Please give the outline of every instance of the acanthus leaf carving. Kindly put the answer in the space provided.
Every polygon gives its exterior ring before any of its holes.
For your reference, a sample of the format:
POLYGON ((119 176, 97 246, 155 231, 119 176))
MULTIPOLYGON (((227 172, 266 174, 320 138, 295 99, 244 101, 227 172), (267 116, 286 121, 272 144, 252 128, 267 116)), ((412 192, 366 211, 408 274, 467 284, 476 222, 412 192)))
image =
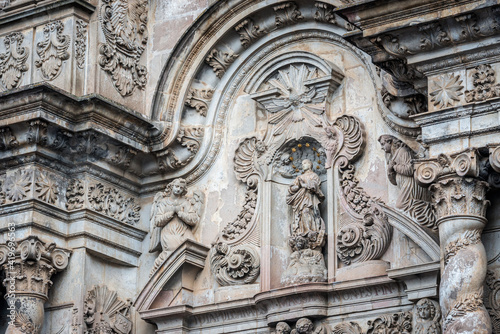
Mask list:
POLYGON ((213 49, 206 57, 205 61, 213 70, 218 78, 221 79, 227 70, 230 65, 234 62, 239 55, 234 53, 233 51, 229 49, 225 52, 217 49, 213 49))
POLYGON ((43 146, 47 146, 49 138, 48 137, 48 125, 46 122, 39 120, 33 120, 35 121, 31 121, 27 124, 29 125, 28 131, 27 138, 28 143, 39 144, 43 146))
POLYGON ((260 259, 258 251, 256 247, 250 244, 243 244, 231 246, 223 242, 218 242, 212 245, 210 256, 211 270, 217 282, 222 286, 248 284, 253 283, 259 275, 260 271, 260 259))
POLYGON ((443 321, 443 331, 446 332, 447 328, 451 326, 457 319, 464 316, 468 313, 474 312, 479 309, 484 308, 483 299, 483 293, 482 288, 480 292, 469 293, 459 296, 453 304, 451 308, 443 321))
POLYGON ((240 39, 241 43, 244 48, 248 48, 253 42, 261 37, 268 32, 264 31, 266 30, 261 29, 259 25, 256 25, 252 19, 248 18, 239 23, 235 28, 236 32, 240 35, 240 39))
POLYGON ((103 70, 109 74, 117 90, 123 97, 130 96, 136 88, 141 89, 145 88, 147 80, 147 68, 139 63, 142 55, 146 48, 148 38, 147 33, 148 5, 146 0, 140 0, 130 3, 125 0, 103 0, 101 9, 99 14, 99 18, 106 42, 99 47, 99 64, 103 70))
POLYGON ((334 6, 323 2, 317 2, 315 3, 316 11, 314 17, 316 21, 328 23, 333 24, 337 24, 335 15, 333 11, 335 8, 334 6))
POLYGON ((102 333, 111 334, 130 334, 133 324, 131 319, 130 310, 132 303, 130 299, 124 301, 119 298, 117 293, 108 289, 107 286, 94 286, 87 294, 84 303, 83 319, 84 323, 84 334, 98 334, 102 333))
POLYGON ((13 32, 6 36, 3 41, 6 49, 5 53, 0 54, 0 81, 4 89, 9 90, 18 87, 21 81, 22 74, 28 70, 28 66, 26 63, 29 56, 29 47, 21 47, 24 40, 24 35, 19 32, 13 32))
POLYGON ((474 245, 481 243, 481 231, 477 230, 467 230, 461 235, 457 238, 447 244, 444 253, 444 261, 446 266, 454 256, 456 256, 459 251, 468 247, 474 245))
POLYGON ((85 64, 87 44, 87 29, 88 23, 80 19, 76 19, 76 28, 75 51, 75 57, 78 68, 83 69, 85 64))
POLYGON ((293 2, 287 2, 273 7, 275 14, 275 23, 277 28, 281 28, 289 25, 297 23, 304 19, 304 18, 298 8, 297 4, 293 2))
POLYGON ((134 225, 140 220, 140 206, 135 203, 135 199, 131 197, 128 197, 120 192, 115 188, 105 186, 101 183, 97 183, 89 186, 87 197, 90 209, 97 211, 124 223, 134 225))
POLYGON ((4 128, 0 128, 0 150, 8 150, 17 147, 19 144, 10 127, 2 127, 4 128))
POLYGON ((37 44, 36 50, 40 59, 35 62, 35 66, 41 69, 42 77, 47 80, 53 80, 57 78, 61 72, 63 62, 69 59, 70 55, 67 51, 70 45, 71 39, 69 35, 63 35, 64 27, 64 23, 59 20, 44 25, 43 31, 44 39, 37 44))
POLYGON ((130 166, 132 160, 136 155, 139 152, 127 146, 120 146, 115 154, 109 160, 112 164, 126 168, 130 166))
POLYGON ((432 50, 438 47, 442 47, 451 44, 451 40, 447 33, 443 28, 441 24, 437 23, 433 23, 419 27, 419 32, 423 33, 420 39, 420 49, 423 51, 427 51, 432 50))
POLYGON ((197 89, 191 88, 188 93, 185 103, 188 106, 194 108, 201 115, 206 117, 208 109, 209 104, 212 99, 214 93, 214 89, 197 89))

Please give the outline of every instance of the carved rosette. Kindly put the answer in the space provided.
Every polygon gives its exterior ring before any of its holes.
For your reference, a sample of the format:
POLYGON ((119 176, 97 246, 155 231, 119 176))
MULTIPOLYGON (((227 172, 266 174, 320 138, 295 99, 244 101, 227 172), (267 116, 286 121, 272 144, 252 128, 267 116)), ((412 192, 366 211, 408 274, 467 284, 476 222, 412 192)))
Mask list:
POLYGON ((100 23, 107 43, 101 44, 99 48, 99 64, 104 71, 108 73, 112 80, 116 89, 123 97, 130 96, 136 88, 144 89, 147 81, 147 68, 139 64, 141 56, 146 48, 148 37, 147 28, 148 8, 146 0, 140 0, 130 3, 125 0, 103 0, 99 16, 100 23))
POLYGON ((9 324, 7 331, 16 333, 20 331, 24 333, 23 329, 31 329, 27 333, 40 334, 44 319, 44 304, 48 299, 48 291, 52 285, 51 276, 57 272, 64 270, 68 265, 71 251, 58 247, 53 243, 48 244, 42 241, 36 236, 30 236, 19 241, 0 245, 0 264, 5 274, 4 285, 11 294, 6 294, 6 299, 9 305, 14 305, 16 318, 13 324, 9 324))
POLYGON ((479 161, 480 157, 476 151, 469 150, 451 156, 441 155, 438 158, 417 162, 416 174, 418 180, 423 184, 429 185, 436 210, 443 257, 440 290, 440 303, 443 316, 443 333, 471 332, 480 333, 491 333, 491 324, 489 316, 482 300, 487 263, 485 250, 481 240, 481 233, 487 221, 485 217, 489 201, 485 198, 489 187, 488 183, 479 179, 481 170, 479 161))

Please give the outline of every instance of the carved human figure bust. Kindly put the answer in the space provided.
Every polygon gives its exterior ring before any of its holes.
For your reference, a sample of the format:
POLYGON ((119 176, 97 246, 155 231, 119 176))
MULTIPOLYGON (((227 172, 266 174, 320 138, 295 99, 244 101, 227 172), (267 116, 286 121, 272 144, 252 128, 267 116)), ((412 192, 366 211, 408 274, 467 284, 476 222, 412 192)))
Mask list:
POLYGON ((166 187, 165 191, 157 193, 154 199, 151 215, 151 241, 150 252, 162 251, 155 261, 153 272, 167 259, 170 254, 188 238, 194 239, 192 229, 196 227, 200 220, 204 200, 204 196, 201 192, 193 191, 192 195, 188 195, 186 180, 179 178, 174 180, 166 187))
POLYGON ((291 327, 285 322, 280 322, 276 325, 276 329, 275 334, 290 334, 291 330, 291 327))
POLYGON ((425 298, 418 301, 415 307, 416 309, 416 315, 415 334, 441 334, 441 327, 440 322, 441 314, 439 306, 437 302, 427 298, 425 298))

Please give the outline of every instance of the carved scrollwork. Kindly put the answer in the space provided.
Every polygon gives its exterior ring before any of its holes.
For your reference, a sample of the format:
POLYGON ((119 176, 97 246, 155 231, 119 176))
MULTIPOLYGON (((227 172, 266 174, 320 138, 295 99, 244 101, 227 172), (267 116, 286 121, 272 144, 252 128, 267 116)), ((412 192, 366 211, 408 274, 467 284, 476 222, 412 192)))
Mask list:
POLYGON ((78 179, 71 179, 66 190, 66 208, 69 210, 75 210, 83 208, 84 204, 84 194, 85 196, 84 186, 82 181, 78 179))
POLYGON ((332 333, 333 334, 361 334, 363 333, 361 328, 358 323, 352 322, 345 322, 338 324, 333 328, 332 333))
POLYGON ((396 333, 405 334, 412 334, 412 312, 402 312, 398 313, 383 315, 376 319, 372 321, 368 321, 368 329, 366 333, 367 334, 396 333))
POLYGON ((222 286, 231 285, 249 284, 254 282, 257 278, 260 272, 260 259, 257 248, 255 246, 248 244, 230 246, 222 242, 218 242, 212 246, 210 257, 211 269, 217 282, 222 286))
POLYGON ((83 69, 85 64, 86 53, 87 45, 87 29, 88 23, 83 20, 79 19, 76 22, 76 28, 75 51, 75 57, 78 68, 83 69))
POLYGON ((28 71, 28 66, 26 63, 29 56, 29 48, 21 46, 24 40, 24 35, 19 32, 14 32, 7 35, 3 41, 6 49, 5 53, 0 54, 0 81, 4 89, 9 90, 18 87, 23 73, 28 71))
POLYGON ((10 127, 2 127, 4 128, 0 128, 0 150, 8 150, 17 147, 19 144, 15 136, 14 136, 10 127))
POLYGON ((185 104, 190 107, 194 108, 201 116, 206 116, 208 110, 208 106, 213 97, 214 89, 197 89, 191 88, 188 93, 185 104))
POLYGON ((99 16, 100 23, 106 40, 106 44, 101 44, 99 48, 99 64, 103 70, 109 74, 117 90, 123 97, 131 95, 136 88, 144 89, 147 81, 147 68, 139 63, 141 57, 146 47, 148 38, 147 29, 148 9, 146 0, 140 0, 130 3, 125 0, 103 0, 99 16))
POLYGON ((316 21, 328 23, 332 24, 336 24, 336 20, 335 15, 333 11, 335 8, 334 6, 323 2, 317 2, 315 3, 316 11, 314 17, 316 21))
POLYGON ((276 16, 275 21, 276 27, 279 28, 289 25, 294 24, 304 19, 295 2, 286 2, 286 3, 279 5, 273 7, 276 16))
MULTIPOLYGON (((356 117, 345 115, 338 118, 335 122, 333 126, 339 129, 341 131, 333 131, 332 127, 326 127, 326 133, 331 133, 331 137, 335 138, 335 133, 340 134, 336 141, 337 141, 339 146, 336 153, 331 149, 330 158, 327 157, 326 169, 334 163, 337 163, 340 168, 346 168, 350 162, 353 162, 361 153, 364 143, 364 132, 363 127, 359 120, 356 117)), ((329 147, 328 143, 325 147, 329 147)), ((325 146, 324 142, 321 143, 325 146)))
POLYGON ((43 78, 47 80, 54 80, 61 72, 63 61, 67 60, 71 57, 67 51, 70 45, 71 39, 70 35, 63 35, 64 27, 64 23, 59 20, 58 21, 52 22, 44 26, 43 30, 44 40, 37 43, 36 51, 40 59, 35 62, 36 67, 40 68, 43 78))
POLYGON ((487 299, 487 309, 492 321, 493 333, 500 333, 500 279, 498 279, 493 271, 489 270, 488 269, 486 279, 486 284, 489 290, 489 293, 487 299))
POLYGON ((94 210, 125 223, 133 225, 139 221, 140 217, 140 206, 135 203, 135 199, 131 197, 127 197, 115 188, 105 186, 101 183, 97 183, 90 186, 87 195, 89 207, 94 210))
POLYGON ((227 70, 230 65, 234 62, 239 55, 234 53, 235 52, 229 49, 225 52, 217 49, 213 49, 207 56, 205 60, 208 65, 212 68, 218 78, 221 79, 227 70))
POLYGON ((246 18, 246 19, 239 23, 235 28, 236 32, 240 35, 240 39, 241 43, 244 48, 248 48, 253 42, 267 33, 265 30, 261 29, 259 25, 255 25, 254 21, 250 18, 246 18))

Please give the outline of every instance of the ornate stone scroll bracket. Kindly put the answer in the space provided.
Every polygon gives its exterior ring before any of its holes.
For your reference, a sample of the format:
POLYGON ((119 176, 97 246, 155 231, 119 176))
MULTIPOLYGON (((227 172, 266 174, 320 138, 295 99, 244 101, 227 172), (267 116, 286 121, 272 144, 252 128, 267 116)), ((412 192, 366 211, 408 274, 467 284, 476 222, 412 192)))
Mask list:
POLYGON ((205 266, 206 259, 209 253, 209 248, 190 239, 186 239, 181 245, 174 250, 171 256, 161 263, 158 270, 153 273, 148 282, 137 298, 134 304, 138 312, 142 315, 152 308, 154 302, 156 308, 178 305, 192 305, 192 293, 196 276, 205 266), (173 279, 180 272, 180 285, 177 279, 173 281, 173 279), (169 294, 160 296, 163 291, 169 291, 169 294))
POLYGON ((248 18, 240 22, 235 28, 236 32, 240 35, 240 39, 241 43, 244 48, 248 48, 251 44, 261 37, 267 33, 267 31, 263 29, 258 25, 256 25, 252 19, 248 18))
POLYGON ((94 286, 87 294, 84 303, 83 319, 84 325, 84 333, 89 334, 109 333, 110 334, 128 334, 131 332, 133 323, 132 322, 130 311, 132 304, 131 300, 124 301, 119 298, 117 292, 109 290, 107 286, 104 285, 100 286, 94 286))
POLYGON ((275 23, 277 28, 281 28, 289 25, 294 24, 304 19, 304 18, 298 8, 297 4, 293 2, 286 2, 286 3, 278 5, 273 8, 275 12, 275 23))
POLYGON ((75 56, 77 65, 79 69, 83 69, 85 65, 86 58, 87 44, 87 31, 88 23, 83 20, 79 19, 76 22, 76 28, 75 51, 75 56))
POLYGON ((14 292, 6 297, 7 301, 10 305, 14 305, 16 318, 13 324, 8 324, 7 333, 24 333, 23 329, 30 328, 31 332, 38 334, 43 326, 44 318, 44 304, 48 299, 48 293, 50 288, 53 284, 51 280, 52 275, 65 269, 68 265, 70 256, 72 252, 69 250, 57 247, 54 242, 49 244, 42 241, 36 236, 31 236, 13 243, 5 244, 0 245, 0 264, 5 274, 4 285, 9 287, 9 291, 14 292), (13 246, 15 249, 13 256, 10 252, 13 246))
POLYGON ((6 49, 5 53, 0 54, 0 81, 4 89, 9 90, 18 87, 21 81, 22 74, 28 70, 27 60, 29 56, 29 48, 22 46, 24 39, 24 35, 18 32, 7 34, 3 41, 6 49))
POLYGON ((252 283, 256 280, 260 273, 260 256, 257 247, 250 244, 243 244, 231 246, 221 242, 212 245, 210 256, 211 270, 217 282, 222 286, 248 284, 252 283))
POLYGON ((58 77, 61 72, 63 61, 70 59, 70 55, 67 51, 70 45, 71 39, 70 35, 63 35, 64 27, 64 23, 59 20, 58 21, 52 22, 44 26, 43 30, 44 40, 37 43, 36 51, 40 59, 35 62, 36 67, 40 68, 43 78, 47 80, 53 80, 58 77))
POLYGON ((404 143, 400 140, 390 135, 383 135, 378 139, 387 155, 387 176, 390 182, 398 187, 400 192, 395 207, 405 212, 414 219, 419 225, 437 230, 435 211, 431 201, 431 196, 429 191, 418 183, 414 175, 414 168, 413 161, 416 157, 416 153, 404 143))
POLYGON ((194 108, 201 115, 206 117, 209 105, 209 104, 212 99, 214 93, 214 89, 197 89, 191 88, 188 93, 185 104, 190 107, 194 108))
POLYGON ((236 60, 239 55, 235 54, 233 50, 229 49, 226 51, 221 51, 217 49, 213 49, 206 57, 205 61, 213 70, 218 78, 221 79, 227 70, 230 65, 236 60))
POLYGON ((102 69, 109 74, 118 92, 124 97, 132 95, 136 88, 144 89, 147 81, 147 68, 139 64, 141 56, 146 48, 148 37, 147 29, 148 7, 146 0, 137 0, 133 5, 124 0, 103 0, 99 14, 99 18, 106 42, 99 47, 99 64, 102 69), (127 22, 125 26, 122 23, 127 22))

